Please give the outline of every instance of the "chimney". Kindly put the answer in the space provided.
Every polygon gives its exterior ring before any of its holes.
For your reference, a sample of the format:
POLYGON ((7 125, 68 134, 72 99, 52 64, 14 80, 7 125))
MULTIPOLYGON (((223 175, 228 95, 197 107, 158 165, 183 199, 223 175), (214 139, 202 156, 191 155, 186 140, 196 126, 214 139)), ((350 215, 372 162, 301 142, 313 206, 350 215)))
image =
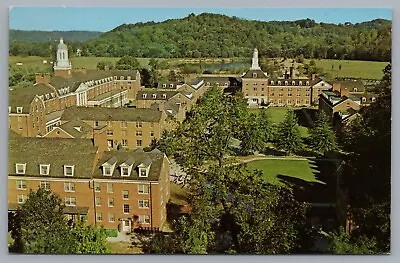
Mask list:
POLYGON ((341 97, 345 96, 348 97, 349 95, 349 90, 346 88, 341 88, 340 91, 340 95, 341 97))
POLYGON ((339 83, 333 83, 333 91, 337 91, 340 92, 341 88, 341 84, 339 83))
POLYGON ((293 79, 294 77, 294 68, 292 65, 290 68, 290 78, 293 79))
POLYGON ((311 75, 311 80, 315 80, 316 76, 314 73, 312 74, 311 75))
POLYGON ((98 126, 93 128, 93 144, 98 147, 98 151, 101 153, 107 150, 108 146, 107 144, 106 125, 102 125, 104 126, 98 126))
POLYGON ((35 80, 36 84, 46 84, 50 83, 50 74, 46 73, 42 74, 41 73, 37 73, 36 75, 35 73, 35 80))

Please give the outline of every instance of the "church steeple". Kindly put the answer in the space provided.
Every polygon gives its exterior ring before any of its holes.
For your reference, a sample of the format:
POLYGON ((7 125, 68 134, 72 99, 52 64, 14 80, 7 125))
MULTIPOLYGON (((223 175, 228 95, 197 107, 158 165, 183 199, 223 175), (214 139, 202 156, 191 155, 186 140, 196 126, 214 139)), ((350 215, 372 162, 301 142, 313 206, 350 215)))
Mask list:
POLYGON ((258 61, 258 51, 256 47, 253 52, 252 63, 252 65, 250 69, 253 70, 259 70, 260 68, 258 61))
POLYGON ((68 58, 68 48, 66 44, 64 44, 63 38, 60 38, 60 42, 57 46, 57 60, 54 64, 54 71, 56 75, 70 75, 70 71, 72 67, 71 63, 68 58))

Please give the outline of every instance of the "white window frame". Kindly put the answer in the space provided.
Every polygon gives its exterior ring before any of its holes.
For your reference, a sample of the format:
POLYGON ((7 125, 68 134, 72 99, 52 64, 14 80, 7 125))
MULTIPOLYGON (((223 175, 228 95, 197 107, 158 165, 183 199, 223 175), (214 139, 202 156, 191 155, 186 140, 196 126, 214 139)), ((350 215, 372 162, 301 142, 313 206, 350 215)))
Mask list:
POLYGON ((108 200, 108 207, 114 207, 115 202, 113 201, 115 201, 114 198, 115 197, 109 197, 108 200))
POLYGON ((76 197, 65 197, 64 202, 65 206, 74 207, 76 206, 76 197), (72 201, 73 200, 75 201, 72 201))
POLYGON ((113 213, 108 213, 108 221, 111 222, 115 222, 115 214, 113 213))
POLYGON ((129 177, 130 173, 130 168, 128 167, 122 166, 124 167, 120 167, 121 171, 121 177, 129 177), (127 171, 127 173, 124 173, 124 171, 127 171))
POLYGON ((114 188, 112 183, 107 183, 107 193, 113 193, 114 192, 114 188))
POLYGON ((50 164, 40 164, 39 168, 40 172, 40 175, 49 175, 50 169, 50 164), (44 169, 48 169, 45 171, 47 171, 45 174, 44 169))
POLYGON ((127 147, 128 145, 128 140, 127 139, 123 139, 121 140, 121 144, 123 147, 127 147))
POLYGON ((139 215, 139 223, 142 224, 150 224, 150 216, 148 215, 139 215))
POLYGON ((39 184, 40 188, 42 188, 46 190, 50 190, 51 189, 50 182, 48 181, 41 181, 39 184))
POLYGON ((138 200, 138 205, 139 209, 149 209, 150 205, 149 200, 147 199, 140 199, 142 200, 138 200), (147 205, 147 206, 145 205, 146 203, 147 205))
POLYGON ((102 216, 102 212, 96 212, 96 221, 98 222, 102 222, 103 218, 102 216))
POLYGON ((71 182, 64 182, 64 192, 75 192, 75 183, 71 182))
POLYGON ((149 194, 150 190, 150 185, 148 184, 138 184, 138 194, 149 194), (144 190, 147 186, 147 192, 144 191, 144 190))
POLYGON ((17 197, 17 202, 18 204, 22 204, 25 203, 25 202, 27 198, 27 196, 23 194, 19 194, 17 197))
POLYGON ((95 192, 101 192, 101 186, 99 182, 94 182, 94 188, 95 192))
POLYGON ((101 197, 96 196, 95 199, 95 205, 96 207, 100 207, 101 205, 101 197))
POLYGON ((120 125, 122 129, 123 128, 127 128, 127 121, 121 121, 120 125))
POLYGON ((22 113, 23 111, 23 107, 16 107, 17 113, 22 113))
POLYGON ((16 174, 25 174, 26 170, 26 163, 16 163, 15 166, 15 170, 16 174), (22 170, 22 172, 19 172, 19 171, 18 167, 19 169, 21 165, 22 167, 23 172, 22 170))
POLYGON ((26 180, 17 180, 16 183, 16 189, 19 190, 26 190, 27 188, 27 184, 26 180))
POLYGON ((125 200, 129 200, 129 190, 122 190, 122 199, 125 200), (125 197, 124 192, 127 192, 127 197, 125 197))
POLYGON ((128 204, 123 204, 123 207, 122 211, 123 209, 123 214, 129 214, 131 210, 130 205, 128 204), (129 211, 127 212, 125 212, 125 206, 127 206, 129 211))
POLYGON ((64 165, 64 176, 73 177, 74 175, 74 169, 75 165, 64 165), (69 169, 71 169, 71 174, 67 174, 67 169, 71 168, 69 169))
POLYGON ((103 165, 102 169, 103 175, 104 176, 112 176, 112 174, 113 170, 111 165, 103 165), (109 173, 106 173, 106 172, 109 168, 109 173))

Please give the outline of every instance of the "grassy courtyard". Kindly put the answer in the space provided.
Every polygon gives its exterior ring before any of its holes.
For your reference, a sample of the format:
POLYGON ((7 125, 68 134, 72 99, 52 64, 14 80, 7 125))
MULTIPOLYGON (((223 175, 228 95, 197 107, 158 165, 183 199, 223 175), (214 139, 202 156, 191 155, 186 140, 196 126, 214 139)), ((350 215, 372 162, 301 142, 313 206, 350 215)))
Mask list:
POLYGON ((251 169, 261 170, 265 179, 268 183, 276 184, 280 183, 279 177, 285 176, 286 177, 290 177, 300 179, 304 181, 311 182, 324 183, 315 178, 315 171, 312 166, 308 160, 295 160, 273 159, 266 159, 264 160, 259 160, 253 161, 248 163, 248 167, 251 169))

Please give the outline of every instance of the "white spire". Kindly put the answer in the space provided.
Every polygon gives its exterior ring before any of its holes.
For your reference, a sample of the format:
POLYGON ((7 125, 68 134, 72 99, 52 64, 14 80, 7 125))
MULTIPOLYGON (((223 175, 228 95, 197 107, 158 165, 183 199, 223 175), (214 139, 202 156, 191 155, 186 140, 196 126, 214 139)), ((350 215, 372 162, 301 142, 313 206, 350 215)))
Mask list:
POLYGON ((55 64, 54 65, 54 69, 57 70, 70 70, 72 67, 68 57, 68 48, 64 43, 63 39, 61 36, 59 44, 57 46, 57 59, 55 64))
POLYGON ((255 48, 253 53, 252 64, 252 65, 250 69, 252 70, 256 70, 260 69, 260 67, 258 61, 258 52, 257 48, 255 48))

